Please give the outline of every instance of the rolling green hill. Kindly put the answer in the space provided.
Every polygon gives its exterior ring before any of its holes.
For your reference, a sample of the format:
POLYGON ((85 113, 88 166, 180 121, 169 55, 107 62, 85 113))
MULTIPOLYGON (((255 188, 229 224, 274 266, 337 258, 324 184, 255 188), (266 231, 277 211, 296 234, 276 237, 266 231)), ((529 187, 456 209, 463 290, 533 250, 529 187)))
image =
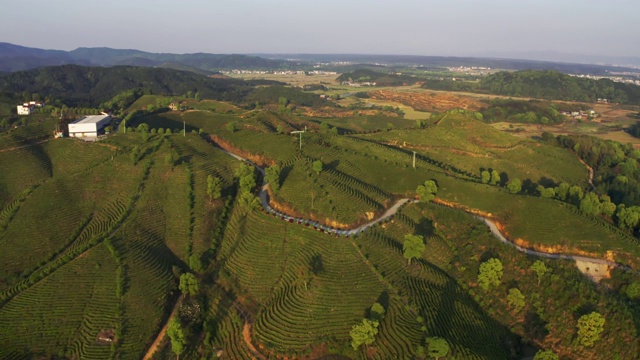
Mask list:
MULTIPOLYGON (((596 166, 611 165, 607 173, 630 171, 636 158, 632 149, 580 141, 585 150, 560 137, 555 144, 514 137, 497 130, 463 110, 439 114, 426 127, 390 126, 378 117, 318 118, 262 108, 247 109, 213 99, 200 100, 177 97, 189 108, 183 111, 144 112, 127 124, 132 130, 116 132, 96 143, 46 137, 50 123, 33 123, 0 135, 0 358, 13 360, 38 358, 141 359, 154 347, 156 359, 270 358, 425 359, 432 337, 444 338, 450 351, 441 359, 518 359, 529 355, 529 349, 549 349, 566 359, 598 359, 603 353, 622 359, 634 359, 640 350, 640 302, 632 291, 640 276, 623 268, 607 269, 599 285, 581 273, 572 261, 529 256, 497 240, 477 215, 492 219, 507 238, 529 248, 612 260, 639 270, 640 244, 629 229, 619 226, 620 208, 613 214, 588 214, 581 201, 597 191, 589 185, 588 170, 576 154, 590 162, 597 159, 589 151, 602 147, 596 166), (581 316, 596 311, 606 319, 601 336, 592 346, 581 346, 577 327, 581 316), (399 200, 415 199, 427 179, 436 184, 435 202, 401 202, 387 219, 376 221, 399 200), (481 274, 488 260, 502 264, 502 275, 495 285, 484 287, 481 274), (270 208, 261 206, 258 196, 264 177, 248 161, 267 169, 270 208), (367 346, 353 343, 356 325, 374 320, 367 346), (425 248, 412 254, 404 249, 408 235, 419 236, 425 248), (555 193, 563 181, 574 187, 567 198, 555 193), (539 259, 548 270, 538 275, 531 267, 539 259), (361 231, 351 236, 332 229, 352 229, 362 225, 361 231), (543 197, 538 186, 555 190, 553 196, 543 197), (606 159, 618 155, 629 169, 606 159), (496 170, 497 179, 482 177, 487 170, 496 170), (168 336, 157 338, 171 318, 168 336), (224 151, 246 158, 241 162, 224 151), (523 185, 514 190, 515 179, 523 185)), ((141 111, 170 98, 158 94, 135 97, 127 111, 141 111)), ((277 87, 254 94, 284 97, 301 106, 308 99, 277 87)), ((173 79, 200 80, 196 75, 157 70, 173 79)), ((75 85, 93 73, 76 70, 75 85)), ((239 91, 255 91, 245 83, 230 82, 239 91)), ((131 68, 115 68, 123 76, 131 68)))

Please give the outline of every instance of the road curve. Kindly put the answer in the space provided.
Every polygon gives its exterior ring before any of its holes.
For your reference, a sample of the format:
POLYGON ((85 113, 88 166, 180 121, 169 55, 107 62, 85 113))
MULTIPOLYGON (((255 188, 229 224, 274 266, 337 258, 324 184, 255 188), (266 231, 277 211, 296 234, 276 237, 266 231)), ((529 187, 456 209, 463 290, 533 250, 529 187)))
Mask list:
MULTIPOLYGON (((319 231, 329 234, 333 234, 337 236, 351 236, 359 234, 373 226, 392 217, 403 205, 417 201, 414 199, 404 198, 399 200, 390 208, 386 212, 376 219, 368 223, 352 229, 335 229, 311 220, 293 217, 277 211, 269 205, 269 197, 267 187, 268 185, 264 180, 259 195, 263 209, 268 213, 280 218, 285 221, 301 224, 308 226, 312 226, 319 231)), ((513 246, 518 250, 529 255, 553 259, 558 259, 578 261, 591 264, 606 265, 623 269, 624 270, 634 270, 622 264, 603 259, 567 254, 556 254, 540 252, 522 247, 508 240, 500 231, 494 222, 488 218, 474 214, 470 214, 487 225, 495 238, 504 243, 513 246)), ((254 163, 238 155, 218 147, 223 152, 239 160, 249 164, 257 168, 264 177, 265 170, 254 163)))

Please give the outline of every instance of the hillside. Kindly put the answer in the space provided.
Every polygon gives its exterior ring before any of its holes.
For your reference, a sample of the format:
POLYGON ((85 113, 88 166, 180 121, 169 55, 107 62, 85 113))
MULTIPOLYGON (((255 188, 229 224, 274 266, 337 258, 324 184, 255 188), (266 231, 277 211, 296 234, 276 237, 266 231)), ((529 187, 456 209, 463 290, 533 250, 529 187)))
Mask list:
MULTIPOLYGON (((267 358, 426 359, 433 339, 440 337, 448 349, 442 359, 522 359, 541 349, 553 351, 564 359, 600 359, 603 353, 622 359, 635 359, 640 351, 640 295, 640 259, 638 189, 640 153, 630 146, 573 136, 519 138, 491 127, 474 106, 441 112, 419 122, 383 114, 318 118, 297 110, 306 107, 343 111, 317 95, 282 86, 263 87, 237 80, 214 79, 175 70, 126 67, 98 68, 67 66, 11 74, 10 87, 27 82, 42 95, 83 100, 82 91, 108 99, 128 114, 126 134, 121 127, 99 142, 51 138, 55 117, 32 118, 0 133, 0 327, 0 359, 18 360, 35 358, 138 359, 153 355, 157 359, 267 358), (583 316, 596 312, 606 320, 593 345, 585 346, 579 327, 583 316), (179 111, 165 108, 171 100, 184 106, 179 111), (223 100, 238 96, 243 107, 223 100), (580 269, 572 257, 582 256, 580 269), (182 96, 190 90, 201 96, 182 96)), ((494 102, 502 106, 546 116, 544 103, 494 102)))
POLYGON ((606 99, 611 102, 625 104, 640 104, 640 86, 615 82, 608 79, 596 80, 571 76, 555 71, 524 70, 515 72, 499 72, 488 76, 477 82, 470 82, 446 80, 429 80, 422 86, 427 89, 477 92, 520 97, 527 97, 552 100, 560 100, 590 102, 594 103, 599 99, 606 99))
POLYGON ((99 67, 88 67, 72 65, 66 65, 57 67, 49 67, 28 71, 0 74, 0 92, 38 94, 44 98, 49 96, 65 100, 66 105, 72 107, 95 107, 124 91, 137 88, 149 93, 165 95, 181 95, 199 92, 201 97, 235 102, 242 101, 253 89, 256 83, 271 84, 276 82, 245 82, 241 80, 222 78, 212 78, 186 71, 168 69, 124 66, 117 66, 109 68, 99 67))
POLYGON ((104 48, 80 48, 70 51, 35 49, 7 43, 0 43, 0 72, 13 72, 48 66, 65 65, 69 64, 89 66, 112 66, 125 65, 154 67, 169 63, 179 64, 180 67, 189 67, 210 72, 225 69, 286 69, 296 66, 296 64, 281 60, 273 60, 252 56, 244 55, 208 54, 204 53, 186 54, 150 53, 137 50, 131 50, 104 48))

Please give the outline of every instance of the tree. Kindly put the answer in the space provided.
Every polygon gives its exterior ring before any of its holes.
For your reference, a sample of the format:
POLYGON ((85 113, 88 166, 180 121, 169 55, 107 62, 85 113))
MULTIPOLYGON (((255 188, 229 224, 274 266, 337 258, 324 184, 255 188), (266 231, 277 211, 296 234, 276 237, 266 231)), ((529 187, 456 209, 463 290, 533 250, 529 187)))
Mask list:
POLYGON ((363 319, 361 323, 353 326, 350 332, 351 340, 352 338, 351 344, 354 350, 356 350, 363 344, 367 346, 373 343, 378 332, 378 327, 379 323, 376 321, 367 319, 363 319))
POLYGON ((403 246, 403 254, 404 258, 408 260, 408 264, 411 264, 411 259, 420 257, 425 249, 425 243, 424 245, 423 237, 419 235, 415 235, 407 234, 404 241, 403 246))
POLYGON ((438 359, 445 356, 449 353, 450 347, 446 339, 439 337, 431 337, 426 339, 427 346, 427 350, 429 357, 433 358, 438 359))
POLYGON ((188 257, 189 266, 192 270, 196 272, 200 272, 203 270, 203 266, 201 258, 199 255, 195 253, 188 257))
POLYGON ((201 100, 201 96, 199 92, 196 92, 195 95, 196 102, 197 101, 199 102, 201 100))
POLYGON ((371 319, 376 321, 380 321, 384 318, 385 310, 383 306, 379 303, 377 302, 375 303, 374 303, 370 309, 370 317, 371 319))
POLYGON ((140 155, 140 151, 139 146, 138 147, 137 145, 133 147, 130 154, 130 158, 134 166, 135 165, 136 165, 139 159, 140 155))
POLYGON ((503 275, 503 266, 500 260, 495 258, 492 258, 487 261, 481 264, 479 269, 478 280, 479 285, 482 289, 487 290, 492 286, 499 286, 503 275))
POLYGON ((167 334, 171 341, 171 346, 172 350, 176 355, 178 360, 183 352, 186 342, 183 330, 181 325, 178 319, 174 316, 169 322, 167 329, 167 334))
POLYGON ((520 192, 522 188, 522 183, 520 179, 516 178, 515 178, 511 180, 507 186, 507 188, 510 193, 515 194, 520 192))
POLYGON ((521 291, 517 288, 511 288, 507 296, 507 301, 509 306, 514 308, 515 312, 520 312, 525 306, 526 305, 525 298, 521 291))
POLYGON ((630 284, 629 284, 626 290, 626 293, 629 298, 633 300, 640 300, 640 282, 634 282, 630 284))
POLYGON ((608 195, 602 195, 601 197, 600 195, 601 205, 601 213, 607 216, 611 216, 615 213, 616 207, 615 203, 613 203, 608 195))
POLYGON ((583 190, 580 186, 575 185, 571 187, 570 186, 568 196, 566 200, 575 204, 578 205, 584 196, 583 190))
POLYGON ((593 192, 589 192, 584 196, 580 202, 579 208, 583 213, 594 216, 601 214, 601 206, 600 201, 597 195, 593 192))
POLYGON ((556 193, 554 189, 555 188, 549 187, 551 188, 545 188, 544 186, 540 185, 538 185, 537 190, 542 198, 551 198, 555 197, 556 193))
POLYGON ((559 186, 555 188, 556 196, 559 199, 566 202, 570 187, 568 183, 564 182, 562 182, 559 186))
POLYGON ((433 200, 438 189, 437 184, 432 180, 427 180, 424 184, 417 187, 416 192, 420 198, 422 202, 428 202, 433 200))
POLYGON ((481 172, 481 180, 483 184, 487 184, 489 183, 491 179, 491 174, 489 173, 490 172, 485 170, 481 172))
POLYGON ((490 181, 491 185, 498 185, 501 181, 500 175, 497 170, 493 170, 491 173, 491 176, 490 181))
POLYGON ((236 130, 236 123, 234 122, 230 122, 226 124, 226 128, 228 132, 234 133, 236 130))
POLYGON ((533 359, 534 360, 559 360, 559 359, 558 355, 557 355, 550 350, 539 350, 535 355, 533 359))
POLYGON ((180 291, 191 296, 195 296, 199 290, 199 284, 197 279, 194 274, 190 273, 187 273, 180 275, 180 280, 179 287, 180 291))
POLYGON ((594 311, 589 314, 581 316, 578 321, 577 325, 578 333, 578 340, 582 346, 590 347, 593 346, 598 339, 599 339, 600 335, 604 330, 605 318, 599 313, 594 311))
POLYGON ((323 163, 319 160, 317 160, 312 163, 312 170, 316 172, 316 174, 319 174, 323 169, 323 163))
POLYGON ((536 260, 530 267, 530 269, 534 271, 537 274, 538 284, 539 285, 542 278, 548 271, 548 269, 545 264, 545 263, 539 260, 536 260))
POLYGON ((270 185, 271 189, 274 193, 278 193, 280 185, 280 173, 281 169, 278 165, 274 165, 269 167, 268 167, 265 172, 265 178, 266 182, 270 185))
POLYGON ((278 111, 282 114, 283 114, 286 112, 288 103, 289 103, 287 99, 284 97, 280 97, 278 101, 279 103, 278 111))
POLYGON ((221 197, 222 186, 222 182, 220 178, 212 176, 213 175, 208 175, 207 180, 207 193, 210 197, 210 201, 212 201, 221 197))
POLYGON ((165 155, 165 159, 164 157, 165 164, 170 165, 170 166, 173 171, 173 168, 175 165, 178 159, 178 155, 174 151, 170 151, 169 153, 165 155))
POLYGON ((169 128, 167 128, 165 132, 165 135, 172 135, 172 130, 169 128))
POLYGON ((625 207, 624 204, 620 204, 617 211, 616 216, 618 220, 618 226, 628 229, 634 229, 640 222, 640 207, 637 206, 625 207))

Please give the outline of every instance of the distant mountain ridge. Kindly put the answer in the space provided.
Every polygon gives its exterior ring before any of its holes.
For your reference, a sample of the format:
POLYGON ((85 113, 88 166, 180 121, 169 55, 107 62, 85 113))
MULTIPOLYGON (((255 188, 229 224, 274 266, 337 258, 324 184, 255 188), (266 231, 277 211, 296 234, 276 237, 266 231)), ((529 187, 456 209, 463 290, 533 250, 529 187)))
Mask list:
POLYGON ((287 69, 296 67, 297 63, 291 61, 267 59, 256 56, 233 54, 210 54, 202 53, 186 54, 152 53, 129 49, 115 49, 103 47, 91 48, 82 47, 71 51, 39 49, 21 46, 0 41, 0 72, 12 72, 32 69, 41 67, 62 65, 111 66, 126 65, 152 67, 163 67, 200 72, 212 73, 224 69, 287 69))

